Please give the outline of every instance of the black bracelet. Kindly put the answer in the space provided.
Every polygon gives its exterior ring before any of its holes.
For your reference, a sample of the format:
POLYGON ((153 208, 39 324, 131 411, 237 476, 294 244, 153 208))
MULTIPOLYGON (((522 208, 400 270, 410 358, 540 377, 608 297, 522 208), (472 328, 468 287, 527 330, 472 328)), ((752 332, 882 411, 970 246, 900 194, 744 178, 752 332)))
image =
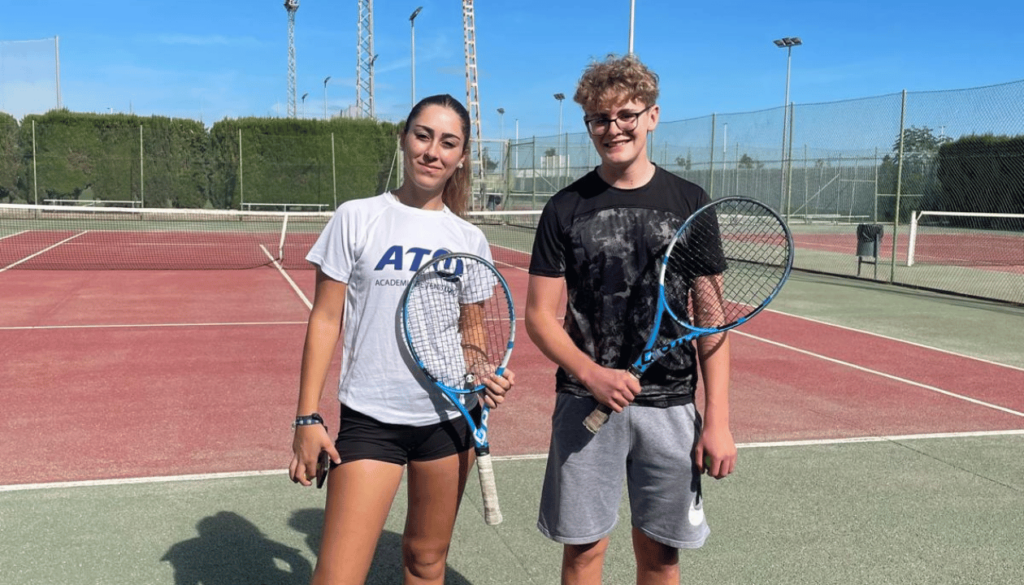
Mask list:
POLYGON ((326 429, 326 425, 322 417, 319 413, 312 413, 311 415, 305 416, 299 416, 292 422, 292 430, 295 430, 299 426, 306 426, 316 424, 323 425, 326 429))

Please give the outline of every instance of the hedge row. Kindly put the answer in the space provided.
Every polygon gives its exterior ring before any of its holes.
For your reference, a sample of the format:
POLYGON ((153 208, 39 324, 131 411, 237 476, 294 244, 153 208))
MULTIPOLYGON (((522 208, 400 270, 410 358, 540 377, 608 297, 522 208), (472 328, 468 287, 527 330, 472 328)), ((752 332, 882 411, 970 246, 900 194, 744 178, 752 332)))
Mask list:
POLYGON ((143 202, 146 207, 211 208, 238 208, 244 203, 318 204, 333 207, 334 203, 373 194, 397 183, 395 160, 398 125, 370 120, 336 119, 327 121, 268 118, 229 119, 218 122, 208 129, 199 121, 152 116, 84 114, 60 110, 25 117, 20 126, 14 118, 0 112, 0 202, 42 202, 46 200, 91 200, 143 202))

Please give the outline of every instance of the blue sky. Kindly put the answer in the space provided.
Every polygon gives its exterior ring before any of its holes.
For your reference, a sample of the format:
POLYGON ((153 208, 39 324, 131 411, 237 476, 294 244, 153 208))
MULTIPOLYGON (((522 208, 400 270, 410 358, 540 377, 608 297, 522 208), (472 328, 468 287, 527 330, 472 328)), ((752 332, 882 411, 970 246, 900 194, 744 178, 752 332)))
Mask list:
MULTIPOLYGON (((660 75, 662 120, 668 121, 781 107, 785 97, 786 51, 775 46, 772 39, 797 35, 805 44, 793 49, 790 100, 800 105, 897 93, 970 88, 1024 79, 1024 3, 1018 0, 825 2, 821 0, 686 2, 678 0, 635 0, 634 51, 660 75)), ((78 112, 120 112, 200 119, 209 124, 225 118, 287 114, 287 13, 281 0, 223 0, 203 3, 178 0, 9 0, 0 23, 0 109, 19 117, 53 108, 55 101, 52 43, 30 44, 11 42, 59 37, 62 105, 78 112), (42 46, 43 65, 27 73, 18 71, 19 50, 42 46)), ((483 0, 475 3, 477 64, 484 138, 514 137, 517 123, 520 137, 556 135, 559 127, 559 105, 552 94, 566 93, 562 120, 566 132, 582 131, 581 111, 570 99, 579 75, 589 61, 628 50, 630 0, 483 0)), ((374 2, 375 106, 379 118, 397 122, 409 111, 411 96, 410 15, 418 5, 424 8, 416 19, 416 97, 445 92, 466 99, 461 2, 457 0, 378 0, 374 2)), ((328 111, 332 116, 354 104, 357 55, 357 1, 301 0, 296 17, 297 95, 309 94, 298 110, 307 117, 323 117, 325 77, 328 111)))

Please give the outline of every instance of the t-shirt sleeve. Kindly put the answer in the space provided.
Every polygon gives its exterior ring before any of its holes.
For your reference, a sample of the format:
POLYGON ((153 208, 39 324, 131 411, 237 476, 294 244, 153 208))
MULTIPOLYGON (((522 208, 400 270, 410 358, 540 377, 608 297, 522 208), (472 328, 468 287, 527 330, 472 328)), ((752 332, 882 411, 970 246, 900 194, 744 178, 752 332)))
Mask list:
POLYGON ((689 245, 693 251, 688 258, 691 264, 689 268, 692 277, 707 276, 724 272, 727 268, 718 219, 714 209, 709 209, 696 218, 689 235, 690 240, 689 245))
POLYGON ((555 206, 552 198, 545 206, 539 219, 532 250, 529 273, 540 276, 557 277, 564 276, 566 268, 564 255, 565 245, 555 206))
POLYGON ((359 223, 351 212, 343 205, 337 210, 312 247, 306 257, 308 261, 318 266, 329 277, 340 282, 348 282, 352 272, 355 257, 354 242, 359 241, 357 231, 359 223))

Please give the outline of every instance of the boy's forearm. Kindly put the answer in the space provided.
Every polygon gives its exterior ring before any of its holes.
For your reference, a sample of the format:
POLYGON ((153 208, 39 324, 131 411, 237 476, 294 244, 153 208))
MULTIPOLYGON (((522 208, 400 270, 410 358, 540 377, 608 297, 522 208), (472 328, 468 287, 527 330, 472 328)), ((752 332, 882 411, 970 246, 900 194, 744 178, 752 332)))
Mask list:
POLYGON ((704 416, 706 425, 723 425, 728 428, 729 421, 730 348, 728 332, 699 339, 697 343, 698 354, 704 389, 705 407, 704 416))

